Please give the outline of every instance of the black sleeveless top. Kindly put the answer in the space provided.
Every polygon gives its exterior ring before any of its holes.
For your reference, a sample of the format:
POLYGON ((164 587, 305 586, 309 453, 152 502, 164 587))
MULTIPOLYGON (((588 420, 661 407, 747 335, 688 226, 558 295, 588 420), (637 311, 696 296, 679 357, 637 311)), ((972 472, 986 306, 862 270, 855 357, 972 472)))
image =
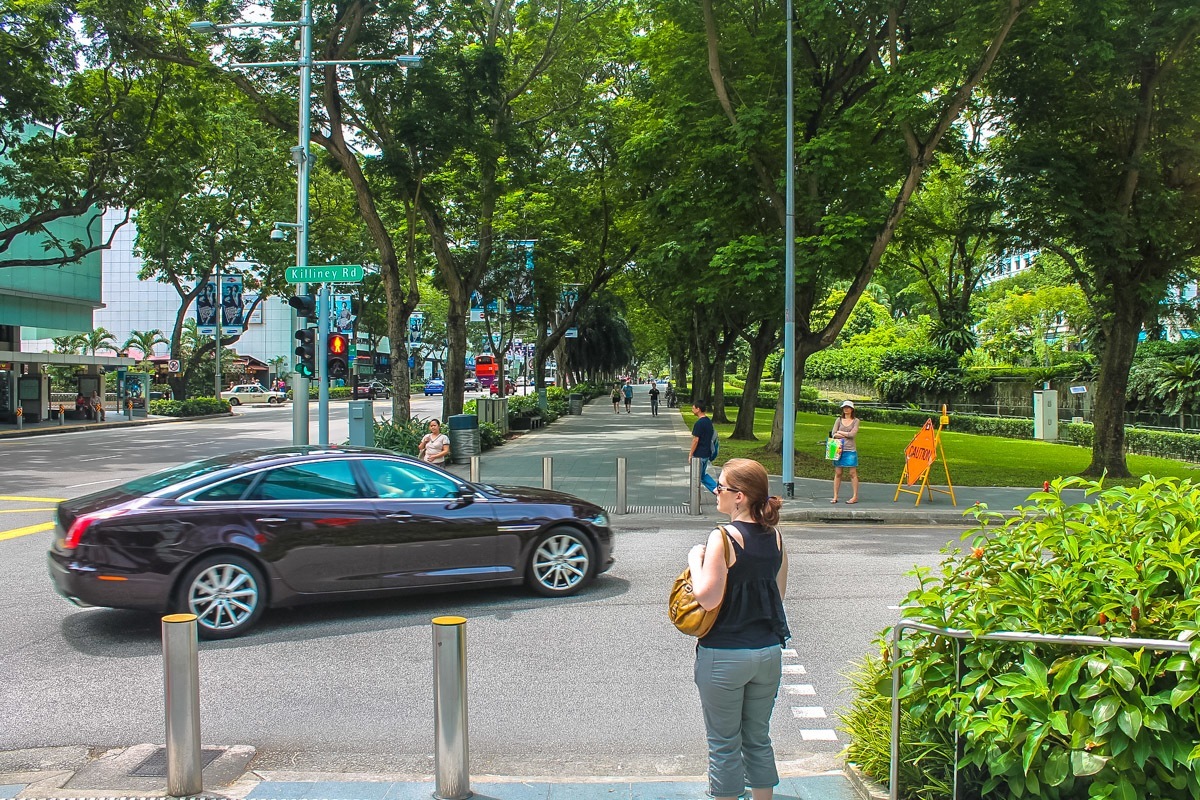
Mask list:
POLYGON ((791 636, 777 582, 777 575, 783 563, 775 529, 752 523, 732 522, 742 535, 745 546, 739 545, 734 537, 729 536, 729 542, 736 555, 736 561, 729 570, 724 596, 716 622, 710 632, 698 641, 701 646, 719 649, 757 649, 783 645, 791 636))

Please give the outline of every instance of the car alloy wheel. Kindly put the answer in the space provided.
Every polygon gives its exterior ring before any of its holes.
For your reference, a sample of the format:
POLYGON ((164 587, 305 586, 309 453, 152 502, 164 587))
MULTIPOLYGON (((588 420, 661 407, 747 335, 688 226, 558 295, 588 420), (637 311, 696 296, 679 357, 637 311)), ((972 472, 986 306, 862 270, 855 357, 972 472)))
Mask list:
POLYGON ((563 596, 575 593, 593 577, 595 559, 592 543, 586 535, 572 528, 558 527, 542 535, 532 549, 527 577, 529 584, 536 592, 548 596, 563 596))
POLYGON ((183 582, 183 611, 197 615, 199 637, 207 639, 226 639, 240 635, 253 626, 261 615, 265 606, 265 586, 261 572, 248 560, 228 553, 201 560, 189 571, 183 582))
POLYGON ((241 404, 237 397, 230 397, 227 402, 229 402, 231 406, 236 406, 241 404))

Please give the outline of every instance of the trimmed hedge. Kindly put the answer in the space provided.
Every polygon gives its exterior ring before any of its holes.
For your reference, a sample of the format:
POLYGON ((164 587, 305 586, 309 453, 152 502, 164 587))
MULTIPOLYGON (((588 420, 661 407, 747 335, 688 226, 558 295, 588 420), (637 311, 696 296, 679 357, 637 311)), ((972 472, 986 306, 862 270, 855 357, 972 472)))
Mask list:
POLYGON ((231 413, 231 407, 228 401, 209 397, 200 397, 182 401, 176 400, 151 400, 149 406, 148 412, 153 415, 176 417, 187 417, 226 414, 231 413))
MULTIPOLYGON (((1196 463, 1200 463, 1200 435, 1153 430, 1126 426, 1124 449, 1128 452, 1196 463)), ((952 413, 951 431, 1018 439, 1033 439, 1033 420, 1026 418, 1002 418, 952 413)), ((919 427, 938 413, 932 411, 888 409, 865 406, 858 406, 855 413, 862 420, 919 427)), ((1092 447, 1093 427, 1091 423, 1069 423, 1059 422, 1059 441, 1088 448, 1092 447)), ((838 404, 827 401, 802 401, 797 405, 800 410, 835 416, 839 413, 838 404)))

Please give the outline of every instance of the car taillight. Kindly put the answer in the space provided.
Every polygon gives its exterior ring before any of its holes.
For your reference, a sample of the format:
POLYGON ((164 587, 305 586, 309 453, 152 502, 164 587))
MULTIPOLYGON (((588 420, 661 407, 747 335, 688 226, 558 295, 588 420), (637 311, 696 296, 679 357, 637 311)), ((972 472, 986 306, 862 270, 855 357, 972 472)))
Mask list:
POLYGON ((77 548, 84 534, 90 525, 97 521, 117 516, 122 513, 124 509, 111 509, 81 515, 74 520, 67 532, 62 545, 63 549, 70 550, 77 548))

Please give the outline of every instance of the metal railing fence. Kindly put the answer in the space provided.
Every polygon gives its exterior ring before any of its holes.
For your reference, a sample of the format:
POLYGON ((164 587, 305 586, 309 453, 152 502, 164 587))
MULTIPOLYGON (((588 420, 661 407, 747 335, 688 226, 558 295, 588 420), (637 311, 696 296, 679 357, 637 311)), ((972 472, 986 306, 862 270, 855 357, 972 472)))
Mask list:
MULTIPOLYGON (((914 630, 955 639, 955 678, 956 688, 961 683, 962 673, 961 641, 966 639, 1053 645, 1067 647, 1085 647, 1096 648, 1115 647, 1128 650, 1145 649, 1189 653, 1191 642, 1184 641, 1129 638, 1110 638, 1082 635, 1059 635, 1004 631, 978 634, 967 630, 944 628, 911 620, 901 620, 894 628, 892 634, 892 702, 889 783, 889 800, 899 800, 899 754, 901 711, 900 702, 900 676, 901 668, 900 643, 905 631, 914 630)), ((959 791, 959 760, 962 749, 961 735, 956 731, 954 753, 952 799, 957 800, 959 791)))

